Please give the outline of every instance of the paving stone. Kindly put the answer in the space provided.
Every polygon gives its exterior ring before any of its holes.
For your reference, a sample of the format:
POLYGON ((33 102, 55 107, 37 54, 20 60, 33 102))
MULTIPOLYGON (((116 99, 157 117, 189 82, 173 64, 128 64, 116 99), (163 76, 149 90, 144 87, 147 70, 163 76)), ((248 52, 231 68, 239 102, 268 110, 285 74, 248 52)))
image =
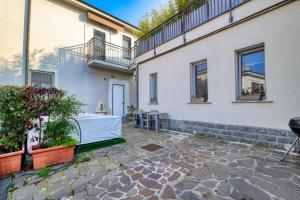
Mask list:
POLYGON ((148 197, 154 195, 155 191, 144 188, 143 189, 139 191, 139 194, 145 197, 148 197))
POLYGON ((106 190, 101 188, 97 188, 90 186, 87 188, 87 194, 90 196, 95 196, 103 194, 106 190))
POLYGON ((187 191, 189 192, 184 192, 180 197, 184 200, 202 200, 202 197, 198 195, 191 191, 187 191))
POLYGON ((33 185, 27 185, 21 188, 14 191, 13 192, 13 196, 15 200, 19 200, 27 198, 32 198, 33 194, 37 193, 38 191, 38 190, 36 186, 32 184, 33 185))
POLYGON ((33 194, 33 200, 45 200, 46 198, 46 193, 42 191, 40 191, 38 192, 33 194))
POLYGON ((179 172, 175 171, 167 180, 171 182, 177 180, 181 175, 179 172))
POLYGON ((80 176, 78 174, 78 170, 79 169, 75 168, 75 166, 70 166, 69 168, 64 171, 64 175, 67 179, 71 180, 76 179, 80 176))
POLYGON ((170 185, 167 185, 163 191, 162 194, 162 198, 167 199, 176 199, 176 195, 173 189, 170 185))
POLYGON ((156 181, 151 179, 144 178, 138 181, 147 188, 154 189, 161 189, 161 184, 156 181))
POLYGON ((137 183, 131 183, 131 184, 120 187, 119 190, 125 193, 126 193, 132 189, 136 184, 137 183))
POLYGON ((48 178, 48 183, 51 184, 53 184, 63 180, 63 175, 59 172, 54 173, 56 174, 51 175, 49 179, 48 178))
POLYGON ((80 178, 75 180, 74 185, 74 192, 75 194, 86 190, 88 185, 89 180, 83 177, 80 178))
POLYGON ((140 173, 136 173, 132 175, 131 176, 132 180, 134 181, 139 180, 143 178, 143 175, 140 173))
POLYGON ((232 188, 227 181, 221 181, 217 186, 217 188, 215 192, 219 195, 222 196, 230 197, 231 193, 231 190, 232 188))
POLYGON ((61 181, 61 182, 56 183, 48 187, 47 196, 47 200, 55 200, 60 199, 64 197, 68 197, 70 195, 71 191, 70 187, 65 181, 61 181))
POLYGON ((108 189, 107 190, 108 192, 112 192, 117 190, 123 187, 122 186, 120 183, 116 183, 111 185, 110 185, 108 189))
POLYGON ((216 186, 218 182, 214 180, 206 180, 208 181, 204 181, 203 184, 205 186, 211 189, 212 189, 216 186))
POLYGON ((252 169, 254 165, 254 160, 252 159, 246 159, 244 160, 237 160, 238 165, 239 165, 246 168, 252 169))
POLYGON ((109 193, 108 196, 116 198, 121 198, 123 195, 123 193, 116 191, 115 192, 109 193))
POLYGON ((71 199, 72 200, 81 200, 86 198, 87 196, 87 191, 83 191, 81 192, 80 192, 74 195, 71 199))
POLYGON ((173 186, 175 187, 175 188, 180 191, 184 191, 188 189, 191 190, 197 186, 199 184, 196 182, 187 180, 183 180, 173 186))
POLYGON ((156 180, 160 179, 161 175, 156 173, 152 173, 148 175, 148 179, 149 178, 156 180))
POLYGON ((130 184, 131 181, 129 177, 125 175, 120 178, 120 182, 126 185, 130 184))
POLYGON ((96 186, 98 187, 106 189, 109 188, 109 181, 107 178, 105 179, 99 184, 96 186))
POLYGON ((256 167, 255 170, 255 172, 260 173, 274 177, 279 178, 290 178, 292 176, 291 173, 284 171, 271 168, 261 167, 256 167))
POLYGON ((272 198, 265 192, 256 187, 242 179, 232 179, 228 181, 232 186, 234 190, 235 191, 239 192, 241 196, 239 197, 246 199, 255 199, 268 200, 272 198))

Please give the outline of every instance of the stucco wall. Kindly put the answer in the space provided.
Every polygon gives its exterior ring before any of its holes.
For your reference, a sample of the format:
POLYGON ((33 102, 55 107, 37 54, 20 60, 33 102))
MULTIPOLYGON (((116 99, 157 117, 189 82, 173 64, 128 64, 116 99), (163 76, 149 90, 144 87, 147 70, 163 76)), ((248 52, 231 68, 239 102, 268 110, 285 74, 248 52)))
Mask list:
MULTIPOLYGON (((275 128, 288 129, 287 125, 290 118, 296 116, 300 116, 300 94, 298 86, 300 82, 300 61, 299 52, 300 42, 299 38, 300 32, 300 24, 296 22, 300 17, 300 2, 296 1, 238 25, 176 50, 139 65, 139 108, 146 110, 156 110, 169 113, 171 119, 196 121, 275 128), (265 62, 267 99, 273 103, 233 103, 236 99, 236 50, 254 45, 264 43, 265 49, 265 62), (207 58, 208 68, 208 100, 212 104, 189 104, 190 98, 190 63, 207 58), (158 72, 158 105, 149 105, 149 74, 158 72)), ((214 19, 205 26, 213 25, 214 19)), ((199 34, 201 34, 201 28, 199 28, 199 34)))
POLYGON ((24 64, 23 55, 23 33, 24 25, 25 5, 25 1, 23 0, 8 1, 2 0, 0 3, 0 36, 1 40, 0 45, 0 85, 11 85, 9 84, 21 85, 25 83, 24 69, 23 64, 24 64))

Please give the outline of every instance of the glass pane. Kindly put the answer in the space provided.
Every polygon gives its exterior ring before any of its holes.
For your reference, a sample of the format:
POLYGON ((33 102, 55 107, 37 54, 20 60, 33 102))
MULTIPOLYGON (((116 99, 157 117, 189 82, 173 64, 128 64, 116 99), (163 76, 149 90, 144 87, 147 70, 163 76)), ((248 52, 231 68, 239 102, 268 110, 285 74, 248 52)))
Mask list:
POLYGON ((196 98, 203 98, 204 101, 207 101, 208 97, 207 73, 207 63, 203 63, 195 65, 195 94, 196 98))
POLYGON ((265 95, 265 69, 264 50, 260 50, 258 51, 257 51, 241 55, 241 69, 242 83, 241 98, 246 100, 261 100, 265 95))
POLYGON ((157 99, 157 76, 156 74, 152 74, 151 76, 150 74, 150 101, 156 101, 157 99))
POLYGON ((52 86, 53 80, 53 75, 52 73, 42 72, 31 72, 31 86, 33 87, 37 87, 37 88, 41 87, 46 88, 50 88, 54 86, 52 86))
POLYGON ((123 48, 125 48, 123 51, 123 56, 124 58, 128 58, 129 59, 131 55, 130 56, 131 42, 131 38, 124 36, 123 39, 123 48))

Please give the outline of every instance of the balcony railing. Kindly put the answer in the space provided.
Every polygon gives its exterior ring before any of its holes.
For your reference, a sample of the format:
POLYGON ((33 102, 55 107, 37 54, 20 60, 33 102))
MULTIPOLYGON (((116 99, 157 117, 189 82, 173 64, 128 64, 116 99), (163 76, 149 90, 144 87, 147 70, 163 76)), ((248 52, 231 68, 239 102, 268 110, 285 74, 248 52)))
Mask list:
POLYGON ((156 28, 147 34, 137 40, 135 44, 136 48, 136 57, 168 41, 189 31, 222 14, 229 11, 234 8, 250 0, 198 0, 191 5, 156 28))
POLYGON ((134 64, 134 48, 129 49, 121 47, 117 45, 111 43, 105 42, 102 40, 96 38, 92 38, 86 45, 86 54, 87 62, 99 60, 114 64, 123 66, 128 68, 134 64))

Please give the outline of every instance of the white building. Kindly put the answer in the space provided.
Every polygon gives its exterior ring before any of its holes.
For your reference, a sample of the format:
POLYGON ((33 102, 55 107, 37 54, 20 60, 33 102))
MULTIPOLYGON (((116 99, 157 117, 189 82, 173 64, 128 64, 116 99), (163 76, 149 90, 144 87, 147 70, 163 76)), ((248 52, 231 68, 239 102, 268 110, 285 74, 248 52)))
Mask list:
POLYGON ((50 87, 57 87, 75 95, 79 100, 85 104, 83 110, 89 112, 95 112, 98 102, 103 101, 109 114, 125 116, 128 105, 135 104, 136 100, 135 79, 133 73, 129 68, 133 63, 133 56, 131 49, 134 45, 135 38, 133 33, 139 30, 136 27, 90 5, 79 0, 12 0, 7 1, 1 0, 0 5, 0 85, 26 85, 50 87))
POLYGON ((300 80, 300 58, 299 54, 300 42, 300 0, 237 0, 209 0, 204 5, 200 4, 174 18, 137 41, 137 48, 138 108, 145 110, 156 110, 169 113, 170 119, 170 128, 195 133, 205 133, 232 140, 281 147, 291 142, 294 136, 289 130, 288 123, 291 117, 300 116, 300 92, 299 88, 300 80), (249 100, 245 95, 251 96, 258 99, 249 100), (247 69, 252 72, 251 76, 246 73, 247 69), (250 94, 243 93, 246 88, 250 94))

